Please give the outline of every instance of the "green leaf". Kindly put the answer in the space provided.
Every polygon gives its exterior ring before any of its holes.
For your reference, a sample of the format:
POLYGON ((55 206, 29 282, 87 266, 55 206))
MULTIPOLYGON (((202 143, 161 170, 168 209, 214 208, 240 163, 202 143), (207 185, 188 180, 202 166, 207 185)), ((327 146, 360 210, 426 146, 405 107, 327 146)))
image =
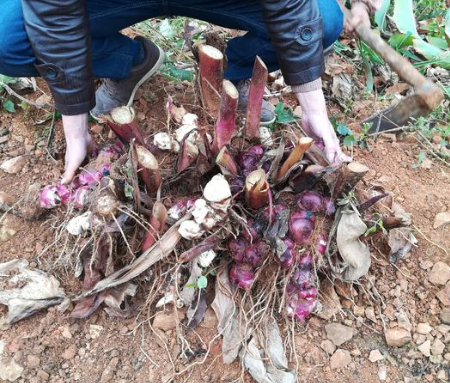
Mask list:
POLYGON ((129 199, 133 199, 134 193, 134 189, 130 184, 126 182, 124 188, 124 192, 125 196, 129 199))
POLYGON ((445 32, 445 34, 449 40, 450 38, 450 7, 446 12, 444 22, 445 32))
POLYGON ((364 67, 366 78, 366 89, 368 93, 372 93, 374 85, 374 82, 372 70, 372 66, 366 55, 362 54, 362 60, 364 67))
POLYGON ((386 27, 386 15, 390 6, 391 2, 390 0, 384 0, 382 5, 380 9, 375 12, 374 19, 380 31, 384 32, 386 27))
POLYGON ((450 50, 445 51, 440 49, 439 48, 424 41, 419 39, 414 39, 413 44, 415 49, 418 53, 422 55, 428 60, 433 60, 438 65, 446 69, 450 69, 450 50))
POLYGON ((194 73, 191 71, 185 69, 181 69, 177 68, 171 63, 166 63, 164 70, 163 68, 163 73, 168 77, 173 80, 180 81, 187 81, 191 82, 193 81, 194 73))
POLYGON ((395 0, 394 6, 394 10, 392 19, 396 26, 399 31, 405 34, 408 33, 417 38, 420 38, 416 26, 416 21, 414 16, 413 7, 413 0, 395 0))
POLYGON ((347 135, 344 139, 343 141, 343 145, 347 147, 350 147, 355 145, 356 144, 356 140, 354 136, 355 135, 347 135))
POLYGON ((375 64, 382 64, 385 62, 384 61, 381 56, 378 55, 373 49, 369 47, 366 43, 362 42, 360 46, 362 56, 368 56, 371 62, 375 64))
POLYGON ((170 22, 169 19, 164 19, 159 25, 159 31, 163 37, 167 38, 165 39, 170 39, 175 35, 175 31, 170 22))
POLYGON ((343 136, 352 135, 353 133, 349 127, 346 124, 338 123, 336 127, 336 129, 337 133, 343 136))
POLYGON ((197 286, 199 289, 203 289, 207 287, 208 282, 206 276, 200 276, 197 281, 197 286))
POLYGON ((394 49, 398 50, 401 48, 411 46, 413 45, 413 38, 411 34, 407 34, 395 33, 390 38, 388 42, 394 49))
POLYGON ((292 123, 296 121, 296 119, 293 115, 291 111, 289 110, 284 109, 284 105, 281 101, 275 106, 276 123, 283 124, 292 123))
POLYGON ((420 167, 424 160, 425 160, 426 156, 426 152, 422 151, 421 151, 417 157, 417 163, 412 166, 414 168, 420 167))
POLYGON ((4 100, 2 104, 3 108, 4 109, 9 112, 11 113, 15 113, 15 107, 14 103, 10 100, 4 100))
POLYGON ((0 82, 7 84, 14 83, 16 82, 16 79, 12 77, 4 75, 1 75, 0 73, 0 82))
POLYGON ((448 48, 448 45, 446 40, 441 38, 431 36, 427 36, 427 41, 431 44, 436 47, 444 50, 448 48))

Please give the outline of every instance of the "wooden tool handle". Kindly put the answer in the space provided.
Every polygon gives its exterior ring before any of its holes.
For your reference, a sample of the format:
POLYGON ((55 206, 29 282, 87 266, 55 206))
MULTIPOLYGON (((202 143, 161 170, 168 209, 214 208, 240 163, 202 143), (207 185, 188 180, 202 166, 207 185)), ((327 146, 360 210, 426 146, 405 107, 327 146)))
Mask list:
MULTIPOLYGON (((385 61, 399 76, 401 78, 415 88, 420 87, 428 81, 409 61, 396 51, 383 40, 379 34, 374 31, 369 27, 360 24, 356 29, 358 36, 378 54, 382 57, 385 61)), ((350 20, 352 17, 350 11, 341 4, 340 4, 346 20, 350 20)))

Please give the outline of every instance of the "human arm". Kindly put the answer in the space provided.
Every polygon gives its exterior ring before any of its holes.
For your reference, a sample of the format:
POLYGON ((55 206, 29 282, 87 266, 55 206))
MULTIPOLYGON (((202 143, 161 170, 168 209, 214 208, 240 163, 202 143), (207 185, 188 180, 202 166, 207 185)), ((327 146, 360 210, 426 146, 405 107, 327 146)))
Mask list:
POLYGON ((345 21, 345 29, 350 32, 356 30, 357 26, 361 24, 365 26, 370 27, 370 19, 369 14, 373 13, 380 8, 383 2, 382 0, 353 0, 352 3, 351 15, 351 19, 345 21))

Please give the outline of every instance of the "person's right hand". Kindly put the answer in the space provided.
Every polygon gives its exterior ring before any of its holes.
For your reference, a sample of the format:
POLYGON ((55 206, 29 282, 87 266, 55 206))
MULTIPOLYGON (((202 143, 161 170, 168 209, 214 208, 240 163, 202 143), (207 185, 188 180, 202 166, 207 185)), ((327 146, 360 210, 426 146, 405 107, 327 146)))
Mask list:
POLYGON ((66 143, 65 166, 65 172, 62 179, 62 184, 69 184, 73 179, 78 169, 86 157, 93 149, 93 141, 88 129, 88 116, 86 112, 85 114, 79 114, 81 115, 67 116, 63 115, 62 117, 64 132, 66 143))
POLYGON ((353 3, 351 10, 351 16, 352 16, 350 20, 345 20, 344 25, 345 30, 349 32, 353 32, 360 24, 370 28, 371 24, 368 10, 367 6, 361 2, 353 3))

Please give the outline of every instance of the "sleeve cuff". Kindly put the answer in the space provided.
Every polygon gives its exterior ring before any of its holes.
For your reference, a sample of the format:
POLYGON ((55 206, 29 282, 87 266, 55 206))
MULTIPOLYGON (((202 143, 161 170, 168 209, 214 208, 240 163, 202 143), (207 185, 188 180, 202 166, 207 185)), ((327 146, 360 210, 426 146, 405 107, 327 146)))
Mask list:
POLYGON ((304 84, 291 86, 293 92, 296 93, 305 93, 317 90, 322 88, 322 81, 320 77, 319 78, 313 81, 304 84))

